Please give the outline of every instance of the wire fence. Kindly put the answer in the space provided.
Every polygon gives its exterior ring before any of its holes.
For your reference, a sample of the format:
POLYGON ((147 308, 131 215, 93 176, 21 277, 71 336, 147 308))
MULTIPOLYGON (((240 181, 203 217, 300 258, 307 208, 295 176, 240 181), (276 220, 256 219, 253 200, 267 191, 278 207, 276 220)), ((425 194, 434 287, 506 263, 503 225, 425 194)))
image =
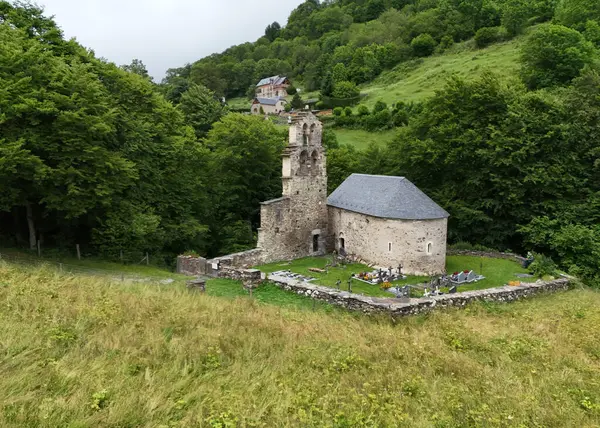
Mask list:
POLYGON ((161 277, 108 269, 86 267, 52 260, 23 256, 0 252, 0 263, 8 263, 14 265, 29 267, 48 267, 56 270, 60 273, 66 274, 100 276, 116 280, 142 282, 153 282, 170 283, 174 281, 173 279, 161 277))

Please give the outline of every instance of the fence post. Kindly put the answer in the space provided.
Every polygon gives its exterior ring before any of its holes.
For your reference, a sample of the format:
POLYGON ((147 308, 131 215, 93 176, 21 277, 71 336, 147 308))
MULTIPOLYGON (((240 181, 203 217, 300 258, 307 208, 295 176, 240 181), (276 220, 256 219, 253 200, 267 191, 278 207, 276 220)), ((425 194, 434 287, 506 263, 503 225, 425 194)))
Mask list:
POLYGON ((123 262, 123 251, 121 248, 120 253, 120 260, 122 264, 123 262))
POLYGON ((76 244, 76 248, 78 260, 81 260, 80 245, 78 244, 76 244))
POLYGON ((41 245, 40 240, 37 240, 37 245, 38 257, 41 257, 41 245))
POLYGON ((149 265, 149 255, 150 254, 146 253, 146 264, 149 265))
POLYGON ((63 264, 61 263, 59 263, 59 270, 62 274, 63 270, 63 264))

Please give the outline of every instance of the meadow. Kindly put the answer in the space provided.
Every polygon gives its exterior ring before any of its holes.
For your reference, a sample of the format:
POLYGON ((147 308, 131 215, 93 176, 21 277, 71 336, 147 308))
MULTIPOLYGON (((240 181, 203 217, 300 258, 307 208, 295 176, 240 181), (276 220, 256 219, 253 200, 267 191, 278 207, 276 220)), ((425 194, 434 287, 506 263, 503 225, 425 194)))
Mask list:
POLYGON ((393 320, 386 317, 367 317, 318 306, 261 303, 255 296, 214 296, 189 293, 181 283, 162 285, 65 274, 49 268, 27 268, 0 263, 0 426, 15 427, 239 427, 295 426, 300 427, 385 427, 389 426, 432 427, 499 426, 591 427, 600 424, 600 293, 582 288, 510 304, 475 304, 464 310, 439 311, 430 315, 393 320))

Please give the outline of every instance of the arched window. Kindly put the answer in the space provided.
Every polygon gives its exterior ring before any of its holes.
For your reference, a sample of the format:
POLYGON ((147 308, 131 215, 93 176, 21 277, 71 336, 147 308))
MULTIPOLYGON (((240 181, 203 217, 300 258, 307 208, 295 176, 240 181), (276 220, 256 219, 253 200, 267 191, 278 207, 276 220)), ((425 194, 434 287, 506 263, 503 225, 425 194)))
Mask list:
POLYGON ((299 169, 298 174, 301 175, 308 175, 310 163, 308 153, 307 151, 303 150, 300 155, 299 162, 299 169))
POLYGON ((427 244, 427 253, 428 255, 432 254, 432 244, 431 242, 427 244))
POLYGON ((312 175, 316 175, 318 171, 317 170, 318 154, 316 150, 312 152, 311 157, 311 173, 312 175))
POLYGON ((314 144, 314 137, 316 125, 313 123, 310 127, 310 143, 313 144, 314 144))

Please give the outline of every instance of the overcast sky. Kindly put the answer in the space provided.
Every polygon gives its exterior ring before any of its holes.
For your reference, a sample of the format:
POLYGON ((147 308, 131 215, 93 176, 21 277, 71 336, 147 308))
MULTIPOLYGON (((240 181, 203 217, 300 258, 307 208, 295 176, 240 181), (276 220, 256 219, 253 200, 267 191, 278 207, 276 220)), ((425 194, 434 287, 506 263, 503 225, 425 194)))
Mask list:
POLYGON ((95 51, 96 56, 105 58, 119 65, 128 64, 135 58, 141 59, 147 67, 150 74, 159 82, 167 69, 182 66, 215 52, 220 52, 233 45, 255 40, 264 34, 265 27, 276 20, 283 26, 292 10, 300 4, 303 0, 38 0, 38 4, 44 7, 46 15, 53 15, 67 38, 75 37, 80 44, 95 51))

